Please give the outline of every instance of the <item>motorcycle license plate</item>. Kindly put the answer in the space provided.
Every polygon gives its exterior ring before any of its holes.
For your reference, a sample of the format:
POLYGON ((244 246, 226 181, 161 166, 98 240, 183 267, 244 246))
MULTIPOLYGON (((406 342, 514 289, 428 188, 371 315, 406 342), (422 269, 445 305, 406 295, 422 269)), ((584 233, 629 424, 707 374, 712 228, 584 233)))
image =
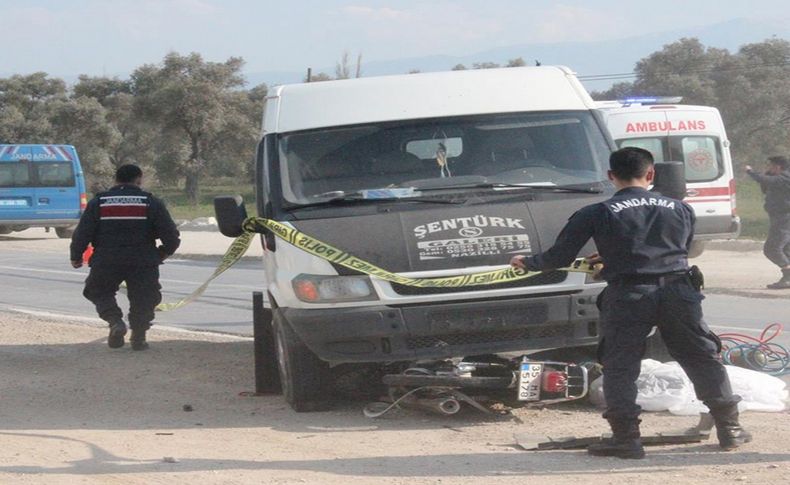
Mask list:
POLYGON ((517 399, 520 401, 540 401, 541 380, 543 365, 542 363, 528 362, 521 362, 520 368, 517 399))

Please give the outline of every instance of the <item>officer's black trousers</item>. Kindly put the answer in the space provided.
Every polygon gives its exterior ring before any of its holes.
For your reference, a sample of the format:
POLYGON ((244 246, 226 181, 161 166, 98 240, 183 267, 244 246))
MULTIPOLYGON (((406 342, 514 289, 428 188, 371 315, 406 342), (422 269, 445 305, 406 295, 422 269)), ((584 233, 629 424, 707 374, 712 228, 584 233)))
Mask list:
POLYGON ((95 265, 91 267, 89 275, 86 280, 83 295, 95 305, 100 318, 112 324, 123 317, 123 313, 116 301, 116 294, 122 282, 126 282, 128 299, 130 304, 129 311, 129 324, 132 329, 148 330, 154 318, 155 307, 161 302, 161 287, 159 283, 159 266, 113 265, 95 265))
POLYGON ((604 417, 610 420, 637 418, 642 408, 636 404, 637 390, 636 381, 639 375, 648 335, 654 326, 658 327, 672 357, 681 365, 693 384, 698 399, 712 409, 723 407, 738 402, 740 398, 733 395, 726 370, 717 358, 721 349, 720 341, 702 320, 701 300, 705 297, 691 285, 686 277, 663 284, 639 284, 609 283, 600 300, 601 311, 602 337, 599 348, 599 356, 604 372, 604 391, 607 407, 604 417))
POLYGON ((770 223, 768 236, 765 242, 763 251, 766 257, 772 262, 781 268, 787 267, 790 263, 790 214, 783 214, 781 215, 770 215, 769 218, 770 223))

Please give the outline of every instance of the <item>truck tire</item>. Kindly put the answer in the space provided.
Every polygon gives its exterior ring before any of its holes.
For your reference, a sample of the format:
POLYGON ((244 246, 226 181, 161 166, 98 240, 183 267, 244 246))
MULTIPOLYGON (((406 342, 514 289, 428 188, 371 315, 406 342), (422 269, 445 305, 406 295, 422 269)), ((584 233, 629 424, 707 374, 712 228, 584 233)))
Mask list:
POLYGON ((705 247, 705 241, 694 240, 691 244, 689 249, 688 258, 696 258, 703 254, 705 247))
POLYGON ((279 312, 275 312, 273 322, 274 327, 276 351, 282 392, 289 405, 297 412, 308 412, 325 411, 332 407, 330 382, 331 376, 329 365, 317 357, 302 341, 279 312))
POLYGON ((55 232, 58 238, 65 239, 70 239, 72 236, 74 232, 74 228, 72 227, 56 227, 55 232))

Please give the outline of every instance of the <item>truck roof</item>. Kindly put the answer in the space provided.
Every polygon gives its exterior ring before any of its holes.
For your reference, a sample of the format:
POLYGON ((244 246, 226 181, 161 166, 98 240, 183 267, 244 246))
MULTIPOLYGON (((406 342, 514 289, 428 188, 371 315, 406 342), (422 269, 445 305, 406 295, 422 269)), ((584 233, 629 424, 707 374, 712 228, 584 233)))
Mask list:
POLYGON ((267 104, 276 104, 276 108, 267 105, 264 132, 290 132, 325 127, 413 119, 421 119, 493 113, 506 113, 540 111, 587 110, 594 108, 594 103, 570 69, 560 66, 508 68, 412 74, 286 85, 276 87, 267 99, 267 104))

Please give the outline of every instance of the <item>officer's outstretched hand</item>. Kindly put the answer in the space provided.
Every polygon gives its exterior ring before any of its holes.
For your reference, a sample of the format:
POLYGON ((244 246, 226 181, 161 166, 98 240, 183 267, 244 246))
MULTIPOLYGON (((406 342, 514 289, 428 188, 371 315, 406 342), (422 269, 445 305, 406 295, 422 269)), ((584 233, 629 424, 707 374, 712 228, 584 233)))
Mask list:
POLYGON ((599 282, 602 278, 601 273, 604 266, 601 256, 597 252, 589 255, 585 257, 585 262, 591 266, 593 270, 592 279, 599 282))
POLYGON ((515 268, 522 269, 526 269, 524 262, 525 258, 525 256, 514 256, 510 261, 510 265, 515 268))
POLYGON ((81 268, 83 265, 83 261, 81 260, 72 260, 71 263, 72 267, 75 269, 81 268))

